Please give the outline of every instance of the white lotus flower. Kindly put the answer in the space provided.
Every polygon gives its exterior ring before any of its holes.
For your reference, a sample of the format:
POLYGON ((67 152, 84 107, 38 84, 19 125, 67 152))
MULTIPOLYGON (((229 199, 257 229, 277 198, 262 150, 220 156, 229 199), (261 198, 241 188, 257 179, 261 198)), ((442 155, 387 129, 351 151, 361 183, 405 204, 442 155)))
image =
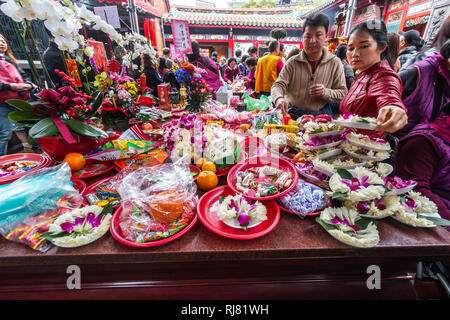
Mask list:
POLYGON ((20 22, 24 20, 25 16, 23 8, 18 5, 14 0, 8 0, 0 6, 0 10, 6 15, 12 19, 16 22, 20 22))

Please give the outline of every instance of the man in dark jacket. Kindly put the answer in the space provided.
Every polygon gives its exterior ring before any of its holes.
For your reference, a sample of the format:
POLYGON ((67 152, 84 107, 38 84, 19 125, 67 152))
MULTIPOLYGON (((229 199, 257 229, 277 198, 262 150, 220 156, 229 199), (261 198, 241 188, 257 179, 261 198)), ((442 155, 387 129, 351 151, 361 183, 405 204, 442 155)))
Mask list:
POLYGON ((410 30, 406 32, 399 32, 400 36, 400 50, 398 58, 402 66, 407 61, 412 57, 415 56, 422 47, 424 43, 423 39, 421 38, 420 33, 416 30, 410 30))
POLYGON ((44 62, 47 69, 50 77, 56 87, 62 86, 63 79, 59 75, 55 73, 55 70, 66 71, 66 67, 63 58, 62 54, 54 40, 56 39, 52 36, 48 47, 45 51, 43 57, 44 62))

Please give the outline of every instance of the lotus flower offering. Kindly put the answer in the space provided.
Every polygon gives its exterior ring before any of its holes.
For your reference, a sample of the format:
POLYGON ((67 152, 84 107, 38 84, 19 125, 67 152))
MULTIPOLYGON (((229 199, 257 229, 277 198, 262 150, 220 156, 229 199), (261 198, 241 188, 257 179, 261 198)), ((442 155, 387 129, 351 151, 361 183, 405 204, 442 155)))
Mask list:
POLYGON ((353 157, 361 160, 372 161, 382 161, 387 159, 391 157, 390 156, 389 152, 385 151, 377 151, 358 146, 352 144, 348 142, 343 142, 340 147, 349 155, 353 157))
POLYGON ((338 119, 334 121, 334 123, 342 127, 349 128, 362 129, 369 130, 373 130, 378 126, 375 118, 369 117, 361 117, 355 114, 351 113, 346 113, 342 115, 341 115, 338 119))
POLYGON ((369 162, 368 169, 371 171, 378 174, 381 177, 386 177, 392 173, 393 172, 393 168, 392 165, 386 163, 378 162, 371 162, 370 164, 369 162))
POLYGON ((229 226, 236 228, 241 228, 245 230, 258 225, 267 219, 267 211, 265 206, 259 201, 251 200, 247 199, 237 193, 235 196, 228 196, 224 198, 220 198, 218 205, 216 209, 219 219, 229 226))
POLYGON ((50 241, 56 246, 69 248, 86 245, 102 237, 109 229, 112 216, 112 206, 110 205, 104 208, 97 206, 88 206, 70 211, 59 216, 49 227, 48 232, 44 233, 41 237, 50 241))
POLYGON ((314 165, 310 162, 309 161, 304 163, 299 163, 295 165, 298 172, 301 175, 308 180, 314 183, 320 184, 322 186, 328 186, 329 178, 329 176, 315 169, 314 165))
POLYGON ((343 138, 339 135, 326 136, 326 137, 311 136, 305 133, 302 137, 303 140, 300 143, 300 149, 313 150, 331 148, 339 146, 343 140, 343 138))
POLYGON ((385 182, 385 186, 391 191, 386 192, 386 194, 395 194, 393 195, 403 194, 408 192, 412 190, 417 184, 418 183, 412 180, 403 180, 397 176, 392 178, 388 177, 384 177, 383 180, 385 182))
POLYGON ((366 135, 360 134, 353 132, 349 132, 345 134, 345 139, 350 143, 356 146, 376 151, 390 151, 391 149, 389 143, 385 140, 383 139, 373 138, 366 135))
POLYGON ((361 217, 355 210, 352 210, 345 207, 340 208, 326 208, 316 220, 328 233, 336 239, 348 245, 363 248, 368 248, 376 246, 379 243, 380 239, 377 227, 377 222, 371 219, 361 217))
POLYGON ((344 199, 356 202, 373 200, 381 197, 385 192, 384 182, 378 175, 364 168, 358 168, 360 167, 354 169, 352 173, 344 169, 338 169, 336 174, 331 177, 329 182, 330 188, 333 192, 333 199, 344 199))
POLYGON ((385 218, 394 214, 398 209, 400 205, 400 198, 395 195, 385 195, 381 198, 369 201, 363 201, 357 202, 345 201, 344 206, 348 208, 356 211, 363 216, 370 217, 376 219, 380 219, 385 218))
POLYGON ((315 117, 311 116, 309 117, 306 115, 299 120, 303 130, 303 133, 311 136, 318 137, 324 137, 336 135, 340 135, 343 131, 341 127, 336 124, 332 122, 332 118, 327 115, 320 115, 315 117))
POLYGON ((400 196, 400 205, 396 213, 392 216, 394 219, 406 224, 416 227, 434 227, 438 225, 446 226, 450 226, 450 221, 440 218, 436 204, 428 198, 417 192, 410 191, 406 194, 400 196))
POLYGON ((281 204, 284 208, 293 212, 299 215, 304 215, 310 213, 317 212, 322 210, 326 207, 327 203, 327 198, 323 190, 315 185, 311 184, 299 179, 296 187, 289 192, 285 195, 277 199, 277 202, 281 204))

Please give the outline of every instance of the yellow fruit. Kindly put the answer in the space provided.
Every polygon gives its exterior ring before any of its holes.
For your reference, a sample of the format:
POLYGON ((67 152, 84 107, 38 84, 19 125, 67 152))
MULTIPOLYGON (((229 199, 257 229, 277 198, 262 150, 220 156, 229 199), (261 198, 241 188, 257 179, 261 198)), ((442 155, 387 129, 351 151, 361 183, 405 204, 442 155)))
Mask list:
POLYGON ((86 161, 83 155, 79 153, 70 153, 66 155, 63 161, 63 162, 67 162, 70 167, 72 171, 77 171, 85 167, 86 161))
POLYGON ((208 161, 204 163, 201 168, 203 172, 204 171, 211 171, 215 173, 216 171, 216 165, 212 162, 208 161))
POLYGON ((211 189, 215 188, 218 184, 218 178, 216 174, 214 172, 210 171, 203 171, 198 175, 196 183, 200 190, 205 191, 211 190, 211 189))

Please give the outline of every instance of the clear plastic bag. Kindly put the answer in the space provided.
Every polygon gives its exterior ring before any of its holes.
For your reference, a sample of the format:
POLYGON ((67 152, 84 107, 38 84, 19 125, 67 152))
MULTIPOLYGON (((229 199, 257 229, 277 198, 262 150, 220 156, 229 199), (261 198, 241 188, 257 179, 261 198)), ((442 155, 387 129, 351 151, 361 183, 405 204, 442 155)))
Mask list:
POLYGON ((0 194, 0 234, 8 240, 25 244, 33 249, 45 252, 51 247, 51 243, 43 239, 39 238, 41 234, 48 231, 48 227, 58 216, 81 206, 83 201, 82 196, 74 188, 71 181, 71 170, 67 162, 50 168, 45 168, 28 174, 22 177, 11 184, 3 188, 0 194))
POLYGON ((122 212, 119 218, 119 225, 123 235, 126 239, 137 242, 145 242, 168 237, 185 227, 194 216, 197 199, 196 193, 197 187, 192 177, 188 166, 172 164, 163 164, 155 167, 138 169, 124 178, 118 188, 121 198, 122 212))

